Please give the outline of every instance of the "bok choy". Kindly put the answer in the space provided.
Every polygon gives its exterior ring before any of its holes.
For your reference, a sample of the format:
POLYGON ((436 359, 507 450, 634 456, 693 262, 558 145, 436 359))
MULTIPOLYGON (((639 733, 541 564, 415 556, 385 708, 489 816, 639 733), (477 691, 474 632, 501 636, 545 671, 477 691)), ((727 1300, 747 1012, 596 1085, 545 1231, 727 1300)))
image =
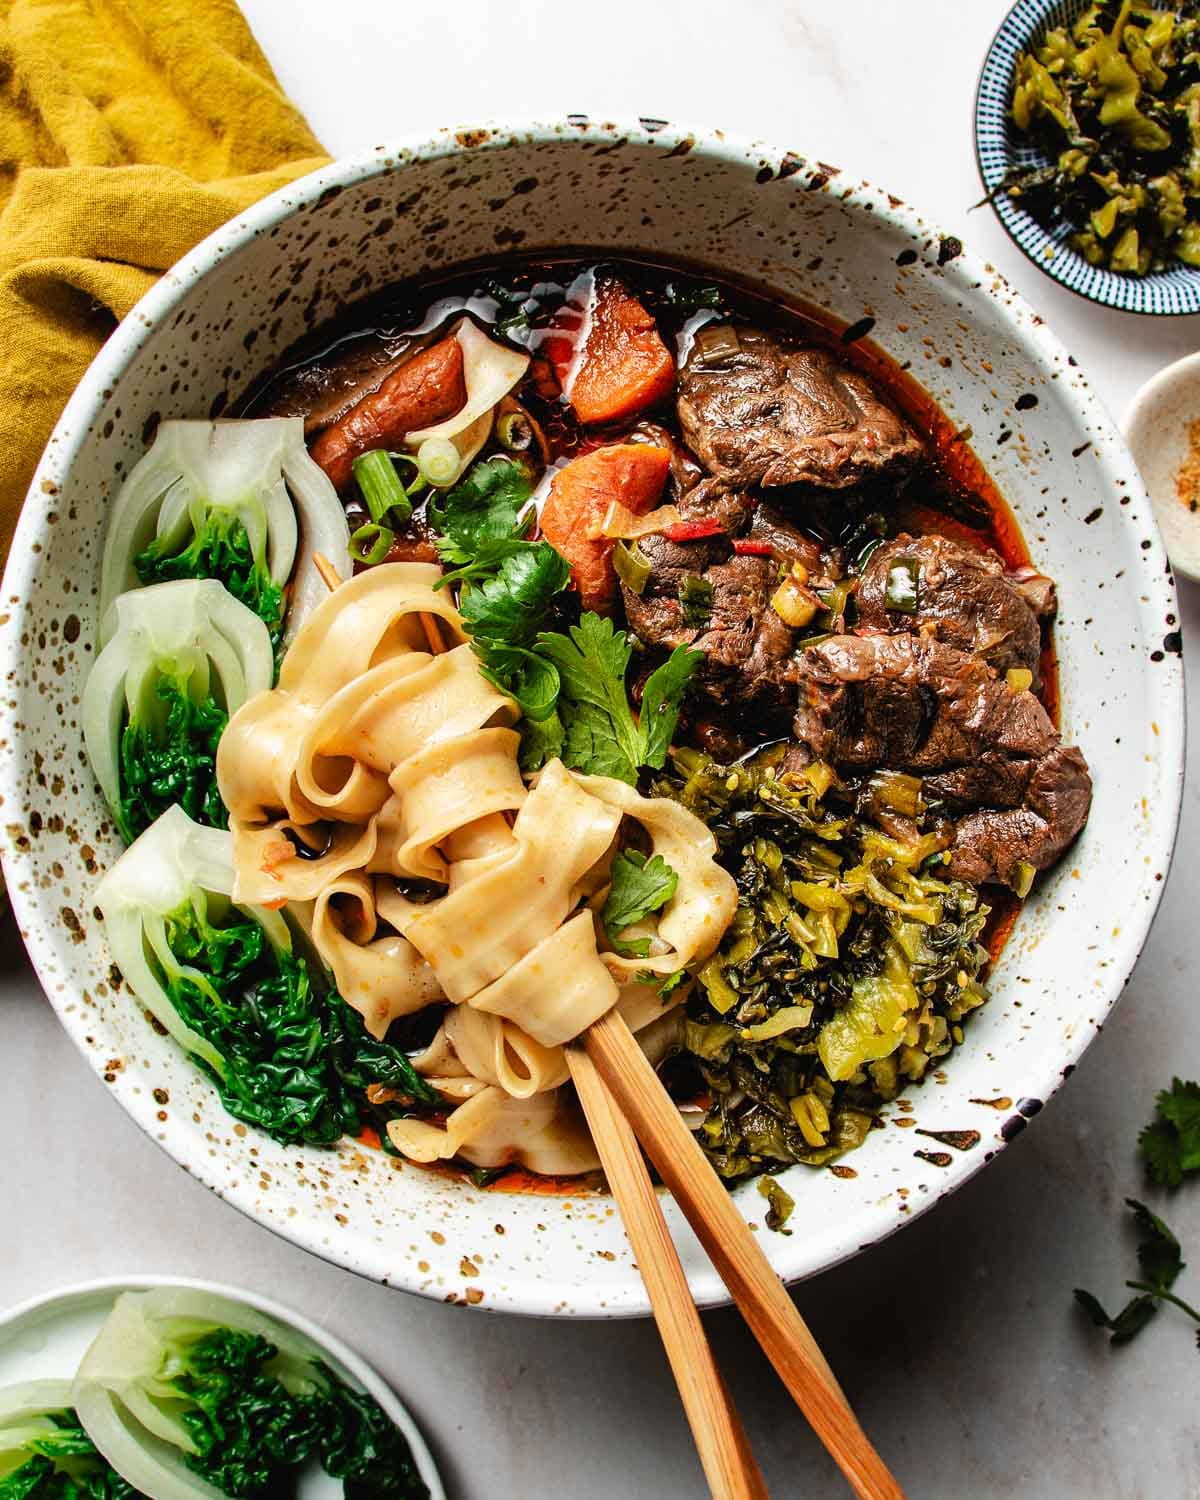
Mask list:
POLYGON ((130 842, 175 801, 195 820, 222 828, 228 822, 215 780, 215 750, 228 718, 249 698, 272 687, 274 665, 270 634, 262 619, 213 579, 195 579, 161 584, 119 596, 100 631, 107 640, 88 677, 82 700, 82 720, 88 757, 125 842, 130 842))
POLYGON ((161 1287, 143 1293, 122 1293, 81 1363, 72 1392, 77 1412, 101 1452, 129 1482, 159 1500, 286 1500, 296 1494, 299 1468, 316 1459, 331 1477, 341 1479, 346 1500, 424 1500, 429 1495, 404 1438, 372 1397, 350 1385, 325 1362, 319 1348, 300 1333, 239 1302, 189 1288, 161 1287))
POLYGON ((434 1096, 402 1050, 367 1034, 361 1016, 326 986, 324 972, 294 945, 292 928, 281 912, 235 904, 232 835, 198 825, 176 804, 160 817, 107 872, 96 893, 112 955, 134 995, 214 1081, 227 1112, 282 1142, 326 1147, 361 1130, 368 1117, 367 1088, 381 1084, 391 1118, 433 1101, 434 1096))
POLYGON ((0 1390, 0 1500, 138 1500, 137 1493, 103 1458, 73 1412, 70 1381, 42 1379, 0 1390))
POLYGON ((130 472, 111 510, 102 565, 100 606, 103 619, 117 595, 146 584, 186 578, 214 578, 263 619, 276 643, 282 638, 284 615, 289 614, 290 634, 327 591, 312 563, 315 552, 324 554, 343 578, 350 575, 349 534, 344 511, 328 478, 307 454, 300 418, 275 418, 251 421, 163 421, 149 450, 130 472), (284 598, 290 588, 290 609, 284 598))

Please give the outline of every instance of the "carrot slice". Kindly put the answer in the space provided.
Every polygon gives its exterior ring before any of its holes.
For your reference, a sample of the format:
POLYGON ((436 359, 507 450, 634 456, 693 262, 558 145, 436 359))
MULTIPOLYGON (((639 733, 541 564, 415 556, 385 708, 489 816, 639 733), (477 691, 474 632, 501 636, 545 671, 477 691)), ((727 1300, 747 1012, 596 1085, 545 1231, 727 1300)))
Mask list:
POLYGON ((590 327, 568 397, 580 421, 586 424, 609 422, 628 417, 666 397, 674 387, 676 376, 675 364, 649 312, 619 281, 608 280, 597 284, 592 307, 590 327))
POLYGON ((616 499, 636 515, 655 508, 661 496, 670 468, 670 452, 665 448, 641 443, 608 445, 576 458, 555 474, 540 520, 541 534, 568 560, 584 608, 603 613, 610 612, 616 593, 616 574, 611 560, 615 540, 591 533, 600 532, 609 503, 616 499))
POLYGON ((466 400, 462 350, 458 339, 452 335, 423 350, 389 376, 377 389, 356 403, 340 419, 318 437, 310 449, 311 457, 324 470, 339 493, 348 487, 354 458, 371 449, 399 445, 407 432, 433 425, 459 412, 466 400))

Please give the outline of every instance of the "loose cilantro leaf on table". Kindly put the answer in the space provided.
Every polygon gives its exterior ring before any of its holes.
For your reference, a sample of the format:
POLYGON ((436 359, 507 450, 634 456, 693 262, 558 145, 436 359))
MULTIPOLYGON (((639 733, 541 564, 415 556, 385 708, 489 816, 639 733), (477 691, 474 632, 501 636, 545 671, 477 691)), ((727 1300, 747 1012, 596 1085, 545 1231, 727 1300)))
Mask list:
POLYGON ((541 633, 537 639, 537 650, 557 666, 561 684, 558 710, 565 732, 562 758, 570 767, 635 783, 640 766, 662 767, 673 735, 686 686, 703 656, 682 645, 648 678, 644 688, 641 719, 635 723, 624 682, 632 651, 623 631, 615 630, 610 621, 589 612, 567 633, 541 633))
POLYGON ((1110 1330, 1112 1344, 1121 1345, 1129 1342, 1155 1317, 1162 1301, 1173 1303, 1200 1324, 1200 1314, 1172 1292, 1171 1288, 1185 1267, 1178 1239, 1165 1223, 1138 1200, 1127 1199, 1126 1203, 1133 1213, 1139 1234, 1137 1253, 1143 1279, 1126 1281, 1126 1286, 1137 1293, 1116 1316, 1110 1316, 1096 1297, 1083 1289, 1074 1289, 1075 1299, 1094 1325, 1110 1330))
POLYGON ((1169 1189, 1179 1187, 1185 1174, 1200 1170, 1200 1084, 1175 1078, 1170 1089, 1158 1093, 1156 1118, 1142 1130, 1138 1138, 1151 1180, 1169 1189))
POLYGON ((602 923, 615 950, 625 956, 647 957, 649 950, 649 939, 643 938, 622 942, 619 935, 665 905, 674 895, 678 882, 677 872, 658 855, 648 858, 637 850, 626 850, 617 854, 612 865, 610 890, 601 914, 602 923))

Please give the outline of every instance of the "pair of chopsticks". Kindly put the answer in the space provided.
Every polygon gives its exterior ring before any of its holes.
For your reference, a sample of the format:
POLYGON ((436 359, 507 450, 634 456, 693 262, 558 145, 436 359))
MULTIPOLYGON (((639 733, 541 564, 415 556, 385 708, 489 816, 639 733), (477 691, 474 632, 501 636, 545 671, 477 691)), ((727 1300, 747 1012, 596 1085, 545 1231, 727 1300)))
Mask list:
MULTIPOLYGON (((768 1492, 737 1413, 718 1370, 641 1151, 643 1146, 722 1278, 741 1313, 799 1407, 861 1500, 904 1500, 903 1491, 867 1438, 814 1338, 731 1197, 693 1137, 622 1016, 611 1010, 564 1049, 568 1065, 607 1179, 617 1201, 714 1500, 766 1500, 768 1492)), ((446 648, 434 618, 421 614, 422 627, 434 655, 446 648)), ((342 582, 329 561, 317 553, 313 563, 331 591, 342 582)))

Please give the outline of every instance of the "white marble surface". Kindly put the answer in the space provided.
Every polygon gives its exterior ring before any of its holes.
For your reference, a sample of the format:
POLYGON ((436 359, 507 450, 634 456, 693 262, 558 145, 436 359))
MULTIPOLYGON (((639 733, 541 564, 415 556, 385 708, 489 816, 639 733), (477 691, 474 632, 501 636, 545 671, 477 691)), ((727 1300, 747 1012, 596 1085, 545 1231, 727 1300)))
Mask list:
MULTIPOLYGON (((1137 1500, 1200 1498, 1200 1358, 1187 1320, 1166 1314, 1129 1349, 1113 1352, 1074 1316, 1069 1289, 1080 1283, 1115 1301, 1133 1260, 1120 1200, 1145 1188, 1133 1152, 1136 1133, 1171 1073, 1200 1074, 1200 1021, 1194 977, 1200 958, 1195 892, 1200 871, 1200 785, 1188 783, 1179 855, 1156 929, 1120 1007, 1072 1080, 1010 1151, 954 1198, 882 1247, 798 1290, 798 1298, 869 1430, 915 1500, 1092 1495, 1137 1500)), ((282 80, 334 153, 493 114, 642 114, 725 125, 831 161, 886 185, 993 260, 1050 320, 1116 413, 1150 372, 1198 344, 1200 320, 1142 320, 1084 305, 1027 265, 986 210, 968 212, 979 191, 970 143, 973 82, 1004 0, 740 0, 608 0, 599 8, 540 0, 447 0, 430 7, 375 0, 244 0, 245 11, 282 80)), ((0 1138, 6 1143, 0 1203, 0 1305, 91 1276, 149 1269, 222 1278, 289 1300, 357 1345, 408 1397, 461 1500, 554 1495, 594 1500, 651 1494, 669 1500, 701 1495, 704 1486, 651 1324, 546 1324, 444 1307, 382 1290, 314 1260, 267 1234, 189 1180, 122 1115, 61 1033, 9 928, 0 944, 0 1138)), ((775 1496, 844 1494, 835 1472, 735 1316, 721 1311, 706 1320, 775 1496)), ((1200 1185, 1171 1199, 1149 1193, 1193 1251, 1180 1291, 1196 1302, 1200 1285, 1200 1185)), ((1193 667, 1200 591, 1185 584, 1180 606, 1193 667)))

